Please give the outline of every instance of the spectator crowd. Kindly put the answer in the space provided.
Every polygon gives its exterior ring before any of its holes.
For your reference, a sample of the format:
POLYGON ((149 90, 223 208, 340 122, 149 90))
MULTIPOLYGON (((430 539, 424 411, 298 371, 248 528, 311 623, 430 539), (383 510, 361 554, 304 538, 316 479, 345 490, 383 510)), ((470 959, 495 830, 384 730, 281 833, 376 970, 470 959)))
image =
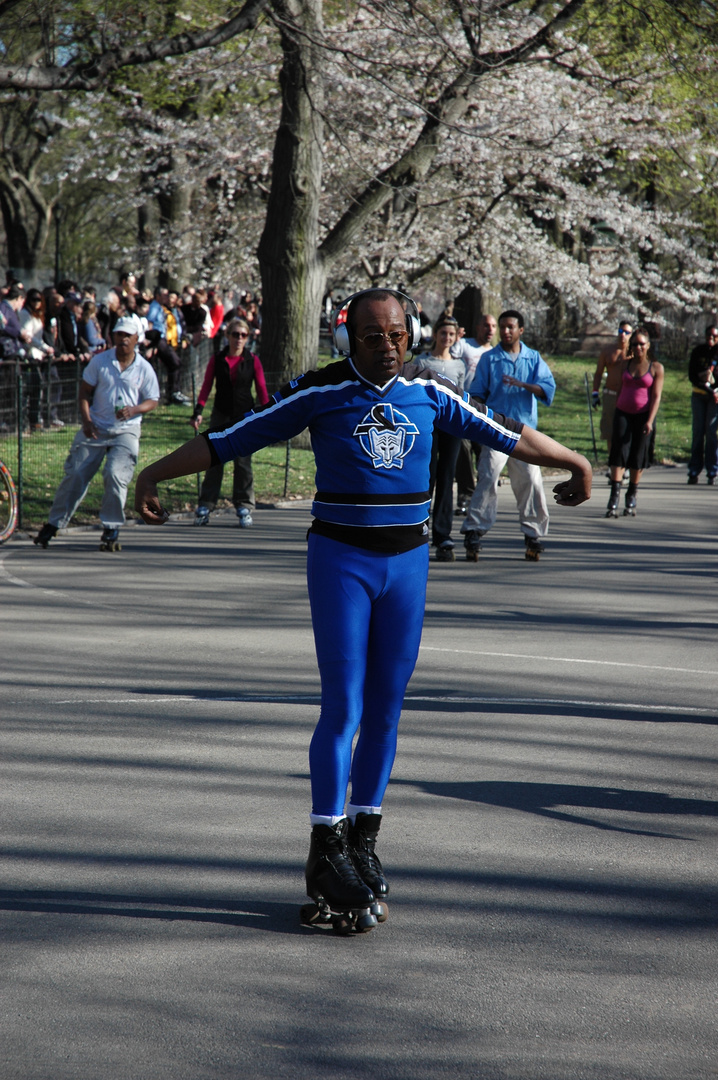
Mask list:
POLYGON ((249 328, 249 347, 257 349, 261 330, 261 298, 248 292, 223 294, 217 286, 206 289, 186 284, 181 293, 159 286, 152 291, 139 289, 136 275, 128 270, 120 272, 119 281, 99 301, 96 287, 68 279, 42 289, 27 288, 8 271, 4 287, 0 288, 0 386, 3 365, 8 373, 11 363, 21 362, 27 407, 27 431, 38 432, 45 426, 64 427, 59 408, 63 392, 59 365, 73 361, 85 366, 93 356, 112 347, 114 328, 120 319, 130 317, 136 325, 140 353, 154 365, 161 364, 165 373, 165 403, 187 406, 192 402, 181 392, 179 378, 184 351, 206 339, 214 339, 232 318, 242 318, 249 328))

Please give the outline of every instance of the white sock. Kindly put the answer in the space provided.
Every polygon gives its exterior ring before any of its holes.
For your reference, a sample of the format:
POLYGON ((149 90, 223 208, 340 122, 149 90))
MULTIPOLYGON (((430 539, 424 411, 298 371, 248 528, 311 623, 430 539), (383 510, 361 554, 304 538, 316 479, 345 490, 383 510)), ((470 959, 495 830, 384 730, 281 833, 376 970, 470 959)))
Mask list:
POLYGON ((347 807, 347 815, 353 826, 356 821, 356 817, 359 813, 370 814, 368 815, 378 814, 380 815, 382 810, 381 806, 376 807, 372 806, 368 806, 356 805, 350 802, 347 807))
POLYGON ((313 828, 316 825, 326 825, 332 827, 342 820, 345 815, 337 815, 327 816, 310 813, 310 822, 313 828))

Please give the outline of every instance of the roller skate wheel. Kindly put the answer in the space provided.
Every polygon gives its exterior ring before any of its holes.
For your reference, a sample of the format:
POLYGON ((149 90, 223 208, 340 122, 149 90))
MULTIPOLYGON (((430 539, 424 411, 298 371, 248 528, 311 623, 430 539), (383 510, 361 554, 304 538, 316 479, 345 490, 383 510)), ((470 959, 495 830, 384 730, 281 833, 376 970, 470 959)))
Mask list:
POLYGON ((354 925, 354 921, 349 913, 340 915, 334 915, 331 920, 332 924, 332 928, 335 933, 341 936, 347 936, 352 932, 354 925))
POLYGON ((316 903, 304 904, 300 909, 300 922, 304 925, 311 926, 325 924, 330 921, 330 916, 321 908, 316 903))
POLYGON ((527 549, 525 553, 525 559, 529 561, 534 561, 538 562, 540 557, 540 552, 528 549, 527 549))
POLYGON ((378 921, 375 915, 371 911, 367 911, 359 916, 356 921, 356 929, 358 933, 365 933, 371 931, 378 925, 378 921))
POLYGON ((376 901, 370 908, 371 913, 379 924, 387 921, 388 917, 388 904, 381 901, 376 901))
POLYGON ((475 563, 479 561, 479 548, 467 548, 465 554, 466 561, 475 562, 475 563))

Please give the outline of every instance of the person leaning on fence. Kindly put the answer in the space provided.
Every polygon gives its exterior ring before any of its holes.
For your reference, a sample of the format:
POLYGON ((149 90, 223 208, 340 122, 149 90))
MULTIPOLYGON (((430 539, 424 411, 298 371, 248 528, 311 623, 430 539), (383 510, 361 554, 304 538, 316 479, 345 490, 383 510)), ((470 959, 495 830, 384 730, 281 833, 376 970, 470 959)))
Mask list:
MULTIPOLYGON (((217 388, 210 420, 210 429, 223 429, 240 419, 255 406, 251 393, 254 385, 258 405, 265 405, 269 400, 264 373, 260 360, 248 347, 249 326, 243 319, 232 319, 227 327, 227 346, 217 351, 210 359, 191 422, 196 432, 201 426, 204 408, 215 383, 217 388)), ((232 500, 237 512, 240 527, 247 528, 253 524, 252 514, 255 504, 251 454, 234 458, 234 467, 232 500)), ((220 495, 224 465, 218 462, 207 470, 202 485, 194 524, 206 525, 220 495)))
POLYGON ((83 424, 75 437, 64 466, 64 476, 56 492, 48 519, 33 542, 45 549, 59 529, 66 527, 85 497, 90 482, 103 463, 104 492, 99 515, 104 529, 101 545, 109 541, 114 542, 125 519, 124 510, 128 488, 137 462, 142 417, 158 406, 159 386, 153 369, 137 350, 138 337, 136 324, 132 317, 126 316, 116 322, 113 349, 95 354, 84 369, 78 397, 83 424))

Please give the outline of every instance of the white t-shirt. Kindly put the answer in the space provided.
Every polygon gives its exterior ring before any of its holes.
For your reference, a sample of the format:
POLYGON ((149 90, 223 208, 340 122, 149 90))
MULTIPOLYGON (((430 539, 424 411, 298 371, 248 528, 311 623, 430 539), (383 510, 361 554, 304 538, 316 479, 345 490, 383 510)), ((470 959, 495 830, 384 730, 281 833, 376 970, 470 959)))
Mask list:
POLYGON ((468 389, 472 384, 478 362, 481 356, 493 347, 489 344, 481 346, 475 338, 462 338, 451 349, 452 355, 464 361, 465 370, 464 386, 468 389))
POLYGON ((136 349, 134 361, 123 371, 116 357, 116 350, 113 348, 94 355, 82 373, 82 380, 96 389, 89 412, 92 420, 98 429, 112 432, 133 431, 139 436, 142 417, 141 413, 129 420, 117 420, 116 410, 126 405, 137 405, 148 399, 159 400, 160 392, 156 375, 152 367, 136 349))

